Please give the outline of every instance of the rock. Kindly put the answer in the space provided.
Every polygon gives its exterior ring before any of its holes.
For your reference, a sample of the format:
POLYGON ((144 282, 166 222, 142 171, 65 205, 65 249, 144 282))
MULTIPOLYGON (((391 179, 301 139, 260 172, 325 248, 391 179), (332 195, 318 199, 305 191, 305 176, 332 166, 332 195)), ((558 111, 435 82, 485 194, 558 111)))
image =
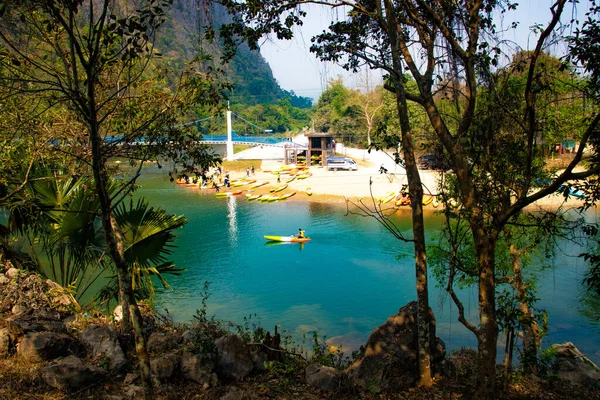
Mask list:
POLYGON ((74 340, 67 334, 52 332, 33 332, 24 336, 17 346, 17 353, 22 357, 30 361, 38 362, 52 360, 61 357, 67 356, 70 352, 71 348, 76 346, 74 340))
POLYGON ((219 398, 219 400, 242 400, 244 397, 244 391, 237 387, 233 386, 234 387, 230 387, 228 393, 227 393, 219 398))
POLYGON ((176 348, 181 338, 179 335, 167 334, 160 332, 153 332, 149 337, 146 344, 148 353, 151 354, 161 354, 172 350, 176 348))
POLYGON ((39 312, 33 315, 17 316, 8 317, 6 321, 12 340, 17 341, 21 337, 29 333, 36 332, 41 332, 45 331, 57 333, 67 333, 67 329, 62 320, 60 320, 60 316, 50 313, 43 313, 39 312))
POLYGON ((80 338, 81 340, 91 352, 94 357, 108 358, 108 365, 112 371, 118 372, 125 366, 126 362, 125 356, 121 347, 118 341, 116 330, 113 327, 105 325, 91 325, 81 333, 80 338))
POLYGON ((573 385, 581 386, 585 386, 593 388, 600 388, 600 369, 590 360, 579 351, 574 344, 570 342, 562 344, 557 344, 550 346, 554 351, 554 361, 552 365, 552 369, 558 376, 558 380, 566 381, 573 385))
POLYGON ((330 367, 312 364, 306 368, 305 373, 307 383, 312 386, 325 391, 334 392, 338 391, 342 384, 343 374, 342 372, 330 367))
POLYGON ((151 360, 150 364, 152 372, 161 382, 172 377, 180 363, 180 358, 177 353, 173 352, 151 360))
POLYGON ((252 348, 250 352, 251 357, 254 366, 254 370, 261 372, 266 371, 265 362, 269 360, 269 356, 267 351, 261 346, 257 346, 252 348))
POLYGON ((252 371, 254 364, 250 352, 250 348, 236 335, 222 337, 216 340, 215 344, 217 348, 217 358, 216 371, 219 376, 224 379, 232 379, 239 380, 244 378, 252 371))
POLYGON ((121 322, 123 319, 123 310, 121 305, 118 305, 113 311, 113 317, 115 322, 121 322))
POLYGON ((71 356, 60 360, 55 364, 41 368, 41 373, 42 379, 49 385, 60 390, 68 392, 75 392, 91 385, 96 384, 102 380, 103 376, 102 369, 85 363, 84 361, 74 356, 71 356))
POLYGON ((0 285, 4 285, 11 281, 10 280, 5 274, 1 274, 0 272, 0 285))
POLYGON ((184 351, 181 358, 181 371, 185 379, 195 382, 204 386, 210 387, 212 374, 213 374, 214 362, 207 357, 200 354, 194 354, 184 351))
POLYGON ((1 329, 0 330, 0 358, 3 358, 8 356, 10 351, 10 343, 11 343, 8 330, 9 329, 3 328, 1 329))
POLYGON ((24 306, 20 304, 17 304, 13 306, 11 310, 11 313, 16 316, 20 316, 27 313, 27 308, 24 306))
POLYGON ((17 268, 11 267, 13 268, 9 268, 5 273, 6 276, 10 279, 15 279, 19 276, 20 272, 17 268))
POLYGON ((183 344, 186 345, 191 344, 195 341, 196 335, 192 330, 185 330, 181 335, 181 339, 183 344))
MULTIPOLYGON (((418 369, 417 360, 418 356, 417 333, 417 303, 413 301, 400 309, 398 313, 388 318, 385 324, 375 329, 368 338, 365 349, 360 356, 346 371, 349 377, 354 384, 370 391, 378 392, 388 387, 403 388, 414 386, 418 379, 418 369)), ((431 341, 430 345, 432 356, 432 364, 440 362, 445 358, 445 344, 435 336, 435 322, 431 313, 432 321, 430 328, 431 341)))

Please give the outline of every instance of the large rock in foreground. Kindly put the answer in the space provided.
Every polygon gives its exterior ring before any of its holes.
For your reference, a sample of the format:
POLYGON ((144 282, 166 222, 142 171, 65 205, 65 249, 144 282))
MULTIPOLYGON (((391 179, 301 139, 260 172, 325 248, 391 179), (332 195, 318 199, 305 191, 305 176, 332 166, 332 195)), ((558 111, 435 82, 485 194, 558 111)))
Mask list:
MULTIPOLYGON (((417 302, 411 302, 400 309, 398 313, 388 318, 385 324, 375 329, 368 339, 364 350, 360 356, 346 371, 351 381, 355 385, 371 391, 378 392, 389 387, 400 388, 413 387, 419 378, 417 361, 418 359, 417 302)), ((430 344, 432 356, 432 365, 443 361, 445 354, 445 346, 442 340, 435 336, 435 322, 432 311, 430 310, 432 322, 430 328, 430 344)))
POLYGON ((72 356, 60 360, 55 364, 42 368, 41 373, 42 379, 49 385, 60 390, 67 392, 75 392, 94 384, 97 384, 102 381, 104 375, 102 369, 88 364, 76 357, 72 356))
POLYGON ((554 351, 554 361, 551 369, 557 374, 559 380, 566 381, 573 385, 577 385, 595 388, 600 388, 600 369, 590 360, 579 351, 574 344, 570 342, 562 344, 557 344, 550 346, 554 351))
POLYGON ((217 373, 220 378, 228 380, 240 380, 247 376, 254 368, 254 364, 250 349, 243 340, 236 335, 232 335, 219 338, 215 342, 218 356, 216 365, 217 373))
POLYGON ((114 327, 105 325, 91 325, 81 333, 80 338, 81 340, 91 352, 92 356, 95 358, 104 358, 108 359, 108 365, 113 372, 119 372, 126 364, 126 359, 117 337, 117 333, 114 327))

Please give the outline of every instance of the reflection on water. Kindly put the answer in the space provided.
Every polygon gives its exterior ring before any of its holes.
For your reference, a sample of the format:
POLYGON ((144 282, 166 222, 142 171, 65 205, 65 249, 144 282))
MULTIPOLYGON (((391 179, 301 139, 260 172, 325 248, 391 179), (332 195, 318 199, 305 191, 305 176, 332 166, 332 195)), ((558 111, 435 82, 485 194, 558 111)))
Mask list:
POLYGON ((228 223, 229 229, 229 239, 232 244, 238 241, 237 234, 238 230, 236 214, 236 204, 237 199, 236 196, 231 195, 226 198, 227 202, 228 215, 227 216, 229 224, 228 223))
MULTIPOLYGON (((201 290, 205 281, 211 281, 208 315, 240 322, 250 314, 258 315, 264 327, 271 329, 276 323, 293 333, 296 340, 301 341, 304 333, 316 330, 320 336, 327 335, 329 344, 344 344, 344 350, 352 350, 366 341, 371 331, 406 304, 416 298, 414 257, 397 257, 401 254, 411 254, 412 244, 398 241, 373 219, 347 214, 344 203, 334 205, 294 201, 267 203, 248 202, 242 197, 231 196, 225 201, 216 198, 210 191, 176 187, 166 182, 144 182, 139 193, 162 205, 171 213, 184 214, 189 221, 177 238, 178 249, 172 254, 177 266, 187 269, 182 275, 168 278, 174 290, 161 293, 157 300, 159 308, 167 308, 176 320, 189 321, 201 304, 201 290), (266 244, 263 235, 288 235, 296 232, 301 226, 312 240, 305 244, 266 244)), ((587 268, 581 259, 566 256, 580 251, 563 246, 551 269, 538 271, 539 307, 548 310, 550 331, 544 339, 544 346, 554 343, 571 341, 595 362, 600 362, 598 351, 598 304, 592 301, 581 302, 578 295, 582 293, 581 280, 587 268)), ((462 346, 476 347, 475 337, 457 321, 457 311, 445 291, 440 289, 431 277, 429 289, 430 301, 437 323, 437 333, 446 344, 449 351, 462 346)), ((460 292, 467 318, 477 325, 477 291, 475 287, 460 292)), ((394 223, 407 236, 411 236, 410 213, 404 211, 393 214, 394 223)), ((441 217, 427 213, 425 222, 429 234, 441 228, 441 217)))

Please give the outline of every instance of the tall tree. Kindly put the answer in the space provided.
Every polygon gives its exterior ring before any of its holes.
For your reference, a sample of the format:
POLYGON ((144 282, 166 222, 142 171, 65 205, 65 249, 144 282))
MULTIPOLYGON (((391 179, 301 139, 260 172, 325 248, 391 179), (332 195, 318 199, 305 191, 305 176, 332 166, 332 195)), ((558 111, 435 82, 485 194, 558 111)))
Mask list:
MULTIPOLYGON (((566 183, 596 175, 600 169, 595 163, 580 172, 574 172, 575 167, 580 166, 586 144, 595 142, 600 115, 595 108, 580 110, 588 118, 580 136, 580 146, 566 169, 538 188, 534 184, 543 170, 544 162, 540 139, 549 133, 541 124, 539 91, 547 88, 540 79, 539 64, 542 51, 560 32, 558 28, 568 0, 557 0, 550 6, 551 20, 539 30, 539 37, 523 69, 526 77, 522 93, 523 105, 511 115, 518 132, 508 136, 497 124, 483 126, 476 123, 479 82, 488 83, 493 79, 491 70, 498 65, 501 53, 494 14, 514 9, 516 5, 509 1, 486 0, 438 1, 421 0, 333 1, 272 1, 225 2, 231 8, 241 12, 250 20, 258 21, 257 32, 262 33, 276 26, 289 26, 304 13, 298 6, 305 3, 317 3, 347 10, 346 20, 332 24, 329 31, 318 36, 313 48, 322 59, 341 62, 347 69, 356 70, 363 64, 388 71, 392 82, 389 88, 396 93, 407 173, 411 182, 411 198, 414 213, 413 228, 417 225, 421 188, 413 162, 410 124, 405 111, 407 102, 414 102, 424 108, 438 141, 442 146, 455 172, 462 213, 466 217, 476 251, 479 300, 479 324, 472 327, 478 342, 479 381, 477 398, 491 398, 495 396, 495 369, 498 326, 496 311, 495 248, 500 234, 510 219, 530 204, 555 192, 566 183), (404 71, 409 72, 417 83, 418 94, 406 92, 402 79, 404 71), (453 99, 454 111, 449 114, 440 106, 446 92, 453 99), (485 156, 474 160, 469 158, 469 147, 477 143, 485 156), (505 145, 511 152, 511 164, 505 156, 497 164, 491 154, 502 154, 505 145)), ((597 56, 590 52, 578 60, 594 70, 589 75, 597 78, 597 56)), ((597 32, 598 23, 590 17, 588 33, 597 32)))
POLYGON ((117 270, 120 298, 125 307, 124 330, 128 332, 133 329, 145 396, 153 397, 151 374, 145 347, 141 315, 134 294, 129 267, 125 255, 123 235, 115 219, 113 210, 132 189, 142 164, 115 194, 111 194, 109 187, 110 175, 108 159, 121 154, 133 159, 156 159, 159 150, 171 155, 181 154, 184 148, 186 157, 193 155, 208 166, 214 160, 204 149, 197 149, 192 134, 175 128, 179 115, 185 115, 190 104, 207 103, 220 97, 207 74, 198 71, 177 90, 160 87, 156 82, 164 81, 165 73, 152 62, 158 57, 153 47, 154 34, 164 21, 166 9, 172 4, 171 0, 152 0, 129 3, 107 0, 52 1, 48 0, 3 0, 0 4, 0 67, 2 71, 0 83, 7 95, 29 96, 39 102, 43 115, 61 108, 82 129, 75 136, 65 138, 55 146, 90 170, 100 205, 99 211, 108 252, 117 270), (185 143, 174 151, 168 145, 174 141, 185 143))

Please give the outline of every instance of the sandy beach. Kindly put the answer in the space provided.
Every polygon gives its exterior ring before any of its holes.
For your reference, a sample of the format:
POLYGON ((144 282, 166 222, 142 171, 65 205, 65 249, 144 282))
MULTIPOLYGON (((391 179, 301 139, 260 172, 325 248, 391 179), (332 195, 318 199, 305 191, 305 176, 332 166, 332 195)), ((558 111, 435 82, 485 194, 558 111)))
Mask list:
MULTIPOLYGON (((298 200, 309 200, 318 202, 339 203, 344 203, 348 200, 355 201, 359 200, 368 201, 372 198, 382 197, 391 192, 399 193, 403 184, 407 184, 406 172, 402 167, 395 164, 391 156, 381 151, 370 151, 350 148, 338 147, 338 152, 354 159, 359 164, 358 171, 330 171, 320 166, 312 166, 308 169, 311 176, 305 179, 294 179, 282 193, 297 192, 287 201, 298 200), (383 174, 379 171, 382 166, 387 169, 387 173, 383 174), (307 195, 307 191, 313 192, 311 196, 307 195)), ((257 146, 235 154, 235 159, 257 160, 255 175, 249 176, 259 182, 268 182, 268 184, 253 190, 254 194, 269 194, 272 188, 286 183, 290 176, 286 174, 280 174, 281 183, 277 183, 277 175, 270 172, 285 167, 281 148, 273 147, 262 147, 257 146)), ((438 182, 441 177, 441 172, 430 170, 420 170, 421 178, 426 193, 437 194, 438 182)), ((536 205, 545 207, 574 206, 581 204, 581 200, 572 197, 566 204, 562 195, 554 195, 538 201, 536 205)), ((231 179, 240 179, 246 176, 245 171, 230 171, 231 179)), ((236 189, 248 190, 244 185, 236 189)))

